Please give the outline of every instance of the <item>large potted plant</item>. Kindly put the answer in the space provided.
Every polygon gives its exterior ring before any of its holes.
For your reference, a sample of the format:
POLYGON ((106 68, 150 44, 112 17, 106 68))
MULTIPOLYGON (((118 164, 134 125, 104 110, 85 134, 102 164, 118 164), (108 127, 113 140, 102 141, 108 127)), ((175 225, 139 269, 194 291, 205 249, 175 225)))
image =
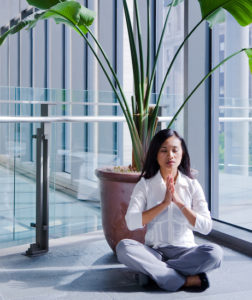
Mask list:
MULTIPOLYGON (((33 28, 39 20, 54 18, 57 23, 63 23, 73 28, 87 43, 96 58, 119 102, 127 123, 131 137, 133 152, 131 169, 137 172, 124 172, 113 170, 96 170, 96 174, 100 179, 102 208, 103 228, 107 241, 113 250, 120 239, 127 237, 135 238, 143 242, 144 236, 144 231, 129 232, 126 227, 124 217, 129 201, 132 190, 142 168, 146 152, 157 127, 157 120, 160 102, 165 84, 177 57, 186 42, 202 22, 208 21, 211 27, 223 19, 224 10, 231 14, 241 26, 248 26, 252 21, 252 0, 198 0, 201 11, 201 18, 194 28, 190 31, 178 48, 166 72, 154 107, 150 105, 151 94, 156 73, 157 64, 168 20, 172 9, 184 0, 168 0, 168 9, 156 52, 152 64, 150 51, 151 29, 151 9, 150 0, 146 1, 147 9, 146 13, 147 27, 147 45, 143 48, 141 29, 141 23, 139 15, 138 0, 133 0, 134 6, 134 15, 136 22, 136 34, 134 34, 133 27, 128 8, 127 0, 122 0, 127 27, 133 69, 134 89, 131 99, 127 99, 125 92, 107 56, 99 42, 89 28, 95 18, 95 13, 86 8, 76 1, 44 0, 26 0, 29 4, 40 9, 28 20, 21 21, 3 34, 0 38, 0 46, 9 34, 14 34, 24 28, 33 28), (86 36, 87 32, 97 46, 99 50, 99 56, 86 36), (143 57, 147 58, 145 63, 143 57)), ((168 126, 171 126, 189 99, 203 82, 218 68, 226 61, 242 52, 247 53, 252 71, 252 49, 241 49, 223 60, 206 74, 185 99, 176 112, 168 126)))

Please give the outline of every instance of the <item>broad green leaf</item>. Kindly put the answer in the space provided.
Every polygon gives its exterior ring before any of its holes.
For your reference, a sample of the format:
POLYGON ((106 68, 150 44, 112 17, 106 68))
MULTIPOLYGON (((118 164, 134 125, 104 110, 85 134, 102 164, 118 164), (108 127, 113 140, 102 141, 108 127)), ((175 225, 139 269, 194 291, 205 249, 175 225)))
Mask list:
POLYGON ((57 4, 58 3, 63 2, 68 0, 27 0, 28 4, 29 4, 35 7, 42 9, 47 9, 57 4))
POLYGON ((0 38, 0 47, 2 44, 9 34, 14 34, 18 32, 28 25, 32 21, 26 20, 22 20, 24 21, 21 21, 16 25, 11 28, 3 34, 0 38))
POLYGON ((58 23, 63 23, 71 26, 76 25, 81 28, 83 33, 87 34, 87 30, 86 27, 90 26, 93 22, 95 17, 95 13, 92 11, 83 6, 78 2, 74 1, 65 1, 56 4, 44 12, 35 16, 34 24, 30 25, 34 27, 36 22, 39 20, 43 19, 54 18, 57 24, 58 23))
POLYGON ((211 29, 214 25, 225 22, 226 17, 225 10, 222 8, 220 8, 218 9, 207 18, 208 24, 209 22, 209 26, 211 29))
POLYGON ((88 32, 86 26, 88 27, 88 26, 92 25, 93 22, 95 17, 95 12, 92 11, 83 6, 81 6, 80 15, 80 19, 78 25, 79 27, 85 35, 88 32))
POLYGON ((95 17, 95 12, 90 10, 87 8, 83 6, 81 6, 80 11, 80 19, 79 24, 86 24, 84 25, 88 26, 92 25, 93 22, 95 17))
POLYGON ((47 19, 52 17, 56 17, 58 20, 62 19, 66 19, 71 22, 75 25, 79 23, 80 17, 79 12, 80 14, 80 4, 77 2, 72 1, 70 2, 65 2, 54 5, 43 13, 36 16, 37 21, 38 20, 47 19))
MULTIPOLYGON (((200 5, 202 17, 204 19, 212 18, 211 15, 217 11, 221 8, 222 8, 228 11, 236 20, 241 26, 246 26, 252 23, 252 1, 250 0, 198 0, 200 5)), ((218 18, 214 17, 218 20, 218 18)), ((213 25, 213 21, 212 19, 212 23, 213 25)))
POLYGON ((34 22, 30 26, 31 28, 35 26, 37 21, 43 19, 54 18, 56 23, 63 23, 67 25, 71 26, 79 33, 73 25, 77 25, 82 31, 85 35, 88 31, 86 27, 91 25, 93 21, 95 16, 94 12, 86 8, 79 3, 74 1, 67 1, 65 2, 59 3, 42 13, 36 15, 34 22))
POLYGON ((252 48, 248 49, 245 50, 245 51, 249 59, 249 65, 251 74, 252 72, 252 48))

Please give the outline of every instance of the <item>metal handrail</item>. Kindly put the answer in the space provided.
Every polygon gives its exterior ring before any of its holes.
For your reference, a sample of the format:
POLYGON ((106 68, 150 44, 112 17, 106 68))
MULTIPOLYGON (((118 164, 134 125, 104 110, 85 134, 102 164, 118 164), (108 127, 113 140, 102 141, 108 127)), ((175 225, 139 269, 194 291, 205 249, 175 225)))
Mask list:
POLYGON ((219 106, 219 109, 228 109, 243 110, 252 110, 252 107, 246 107, 248 106, 241 107, 243 106, 219 106))
MULTIPOLYGON (((1 100, 0 98, 0 104, 17 104, 21 105, 22 104, 31 104, 35 105, 37 104, 56 105, 73 105, 92 106, 105 106, 116 107, 120 107, 120 104, 117 102, 88 102, 68 101, 61 102, 57 101, 52 101, 26 100, 1 100)), ((148 105, 151 107, 155 107, 156 105, 155 103, 148 105)), ((167 107, 167 105, 160 105, 160 107, 167 107)))
MULTIPOLYGON (((51 123, 58 122, 56 123, 75 122, 88 122, 86 123, 95 122, 126 122, 126 120, 124 116, 64 116, 42 117, 31 117, 9 116, 0 116, 0 123, 51 123)), ((220 117, 218 122, 252 122, 252 117, 220 117)), ((159 116, 157 119, 158 122, 167 122, 172 120, 172 116, 159 116)))
POLYGON ((252 118, 250 117, 220 117, 219 120, 219 122, 252 122, 252 118))
POLYGON ((106 103, 98 102, 100 103, 94 102, 87 102, 69 101, 62 102, 52 101, 41 101, 35 100, 37 101, 31 100, 0 100, 0 104, 31 104, 35 105, 37 104, 56 105, 73 105, 92 106, 119 106, 119 103, 106 103))
MULTIPOLYGON (((68 122, 126 122, 126 120, 124 116, 66 116, 44 117, 32 117, 0 116, 0 123, 50 123, 59 122, 63 123, 68 122)), ((163 122, 172 120, 172 116, 169 116, 165 117, 158 117, 158 122, 163 122)))

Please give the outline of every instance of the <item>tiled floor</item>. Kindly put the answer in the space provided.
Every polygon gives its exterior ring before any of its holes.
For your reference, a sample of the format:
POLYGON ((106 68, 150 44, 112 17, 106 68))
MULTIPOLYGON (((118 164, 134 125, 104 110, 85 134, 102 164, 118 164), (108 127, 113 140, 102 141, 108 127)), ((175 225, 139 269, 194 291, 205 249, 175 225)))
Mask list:
MULTIPOLYGON (((8 300, 50 300, 55 299, 70 300, 92 300, 99 299, 103 300, 110 299, 118 300, 123 299, 127 300, 132 299, 136 300, 149 299, 191 299, 198 300, 202 299, 213 300, 252 300, 252 287, 251 283, 252 273, 252 259, 230 250, 224 247, 224 259, 221 268, 209 273, 210 288, 202 293, 193 293, 183 292, 169 293, 154 287, 144 288, 138 286, 134 278, 134 273, 119 263, 107 244, 101 231, 95 232, 70 237, 51 240, 49 253, 38 257, 28 257, 21 254, 26 250, 27 246, 18 246, 6 249, 0 249, 0 300, 8 300)), ((204 240, 197 238, 197 243, 202 244, 204 240)))

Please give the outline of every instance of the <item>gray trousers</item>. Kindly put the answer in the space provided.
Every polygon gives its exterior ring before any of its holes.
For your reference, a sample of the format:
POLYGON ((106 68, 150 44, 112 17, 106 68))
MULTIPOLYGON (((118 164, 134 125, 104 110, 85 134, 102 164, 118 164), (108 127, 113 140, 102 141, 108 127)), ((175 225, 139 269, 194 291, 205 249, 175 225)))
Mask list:
POLYGON ((134 240, 128 239, 123 239, 116 245, 116 252, 118 260, 134 271, 143 273, 152 278, 157 284, 161 288, 168 291, 176 291, 185 284, 186 277, 190 275, 194 275, 212 270, 218 268, 221 263, 223 253, 221 248, 217 245, 213 244, 204 244, 190 248, 184 247, 178 247, 170 245, 166 247, 155 249, 134 240))

